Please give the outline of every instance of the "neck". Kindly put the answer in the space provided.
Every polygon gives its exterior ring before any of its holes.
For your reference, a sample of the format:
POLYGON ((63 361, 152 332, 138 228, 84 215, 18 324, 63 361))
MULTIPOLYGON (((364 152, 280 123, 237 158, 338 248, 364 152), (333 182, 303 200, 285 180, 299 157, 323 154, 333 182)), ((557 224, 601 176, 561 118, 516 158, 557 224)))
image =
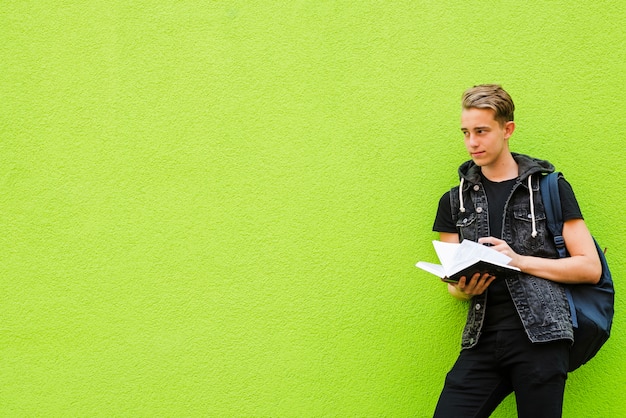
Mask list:
POLYGON ((482 174, 488 179, 493 182, 500 182, 513 179, 518 176, 518 166, 510 152, 504 155, 497 161, 489 165, 481 167, 482 174))

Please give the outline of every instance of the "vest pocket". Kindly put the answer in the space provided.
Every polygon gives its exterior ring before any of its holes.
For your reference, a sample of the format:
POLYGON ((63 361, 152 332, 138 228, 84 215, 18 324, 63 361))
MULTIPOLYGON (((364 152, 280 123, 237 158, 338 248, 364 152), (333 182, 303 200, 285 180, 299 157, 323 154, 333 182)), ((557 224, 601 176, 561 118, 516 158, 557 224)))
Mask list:
POLYGON ((541 213, 535 213, 535 228, 538 234, 534 237, 532 236, 533 228, 533 217, 531 212, 527 206, 522 207, 517 207, 513 209, 513 213, 515 221, 515 226, 512 232, 515 236, 513 238, 513 242, 518 243, 526 250, 531 251, 536 251, 544 245, 545 229, 545 214, 541 213))
POLYGON ((464 239, 468 239, 473 241, 477 241, 477 218, 476 213, 459 213, 459 217, 456 224, 457 229, 460 235, 461 241, 464 239))

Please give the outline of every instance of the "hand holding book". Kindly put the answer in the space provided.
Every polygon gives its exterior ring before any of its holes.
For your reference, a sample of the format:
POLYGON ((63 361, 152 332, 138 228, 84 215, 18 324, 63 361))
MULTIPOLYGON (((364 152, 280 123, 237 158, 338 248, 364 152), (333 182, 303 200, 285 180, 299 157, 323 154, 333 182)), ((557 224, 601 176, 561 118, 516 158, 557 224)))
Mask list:
POLYGON ((488 273, 492 275, 497 276, 508 271, 519 271, 519 268, 508 265, 511 260, 511 258, 487 246, 469 240, 465 240, 460 243, 452 243, 437 241, 433 241, 433 245, 441 264, 437 264, 419 261, 416 266, 439 277, 445 282, 456 283, 460 278, 464 276, 469 279, 476 273, 488 273))

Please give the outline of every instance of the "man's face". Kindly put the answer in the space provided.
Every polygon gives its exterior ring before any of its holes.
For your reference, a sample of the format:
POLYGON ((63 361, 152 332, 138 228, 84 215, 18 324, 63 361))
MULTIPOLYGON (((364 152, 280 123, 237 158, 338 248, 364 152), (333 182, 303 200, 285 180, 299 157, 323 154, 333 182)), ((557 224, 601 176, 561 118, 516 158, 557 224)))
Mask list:
POLYGON ((482 167, 489 166, 495 166, 500 160, 504 156, 508 154, 508 139, 514 131, 514 122, 507 122, 504 126, 494 119, 495 112, 491 109, 470 108, 462 110, 461 121, 461 130, 464 135, 465 145, 472 159, 477 165, 482 167))

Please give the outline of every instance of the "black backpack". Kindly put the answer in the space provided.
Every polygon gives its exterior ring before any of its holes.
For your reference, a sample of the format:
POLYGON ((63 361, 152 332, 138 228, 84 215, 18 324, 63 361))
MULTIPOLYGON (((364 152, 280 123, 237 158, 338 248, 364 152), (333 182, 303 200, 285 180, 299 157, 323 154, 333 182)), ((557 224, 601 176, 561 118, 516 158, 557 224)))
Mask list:
MULTIPOLYGON (((612 278, 605 255, 594 238, 595 243, 602 265, 602 274, 599 282, 595 285, 585 284, 567 285, 566 289, 574 328, 574 342, 570 350, 569 371, 573 371, 593 358, 609 337, 614 313, 614 288, 612 278)), ((563 222, 558 185, 558 180, 562 173, 553 172, 542 177, 540 183, 540 189, 549 229, 554 239, 560 258, 568 256, 562 234, 563 222)))

